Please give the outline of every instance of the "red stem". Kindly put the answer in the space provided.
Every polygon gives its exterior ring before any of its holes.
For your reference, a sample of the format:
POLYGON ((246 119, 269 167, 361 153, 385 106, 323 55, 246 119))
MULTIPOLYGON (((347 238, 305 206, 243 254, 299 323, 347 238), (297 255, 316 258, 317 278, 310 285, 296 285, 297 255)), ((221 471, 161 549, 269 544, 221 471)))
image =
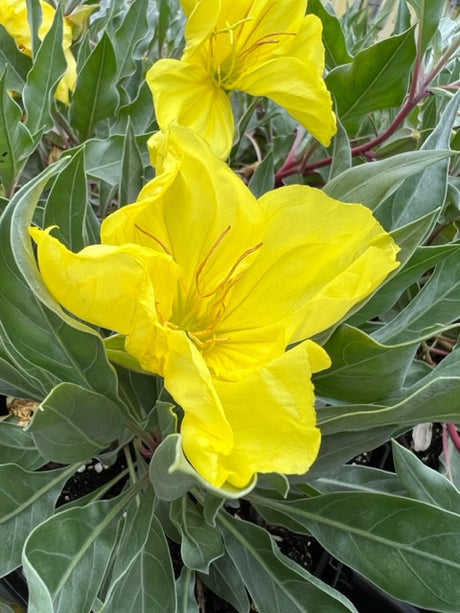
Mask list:
MULTIPOLYGON (((362 155, 371 152, 376 147, 393 135, 418 103, 428 94, 427 87, 439 73, 446 64, 459 45, 458 41, 454 42, 431 72, 425 78, 420 49, 420 40, 419 42, 417 55, 414 67, 414 72, 410 91, 406 100, 389 127, 377 137, 361 145, 351 148, 351 155, 354 156, 362 155)), ((296 162, 295 157, 295 149, 293 148, 289 154, 284 164, 275 175, 275 186, 281 186, 284 178, 296 173, 308 174, 319 168, 330 165, 333 159, 332 156, 327 157, 306 166, 306 158, 296 162)), ((298 142, 294 144, 298 147, 298 142)))
POLYGON ((447 430, 452 441, 458 452, 459 451, 460 453, 460 436, 454 423, 447 423, 446 426, 447 426, 447 430))

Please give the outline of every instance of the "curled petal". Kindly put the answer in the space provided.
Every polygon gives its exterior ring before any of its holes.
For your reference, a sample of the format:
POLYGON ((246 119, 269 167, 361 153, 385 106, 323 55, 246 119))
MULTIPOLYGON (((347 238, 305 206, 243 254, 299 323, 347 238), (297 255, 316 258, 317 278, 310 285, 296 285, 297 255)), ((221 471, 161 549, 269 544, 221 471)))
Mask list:
POLYGON ((232 84, 232 88, 245 91, 255 96, 267 96, 285 109, 323 144, 328 146, 337 129, 335 115, 332 111, 332 98, 323 80, 324 64, 324 50, 321 37, 322 29, 320 20, 315 15, 309 15, 304 18, 302 29, 292 40, 287 38, 284 56, 274 57, 247 67, 232 84), (272 75, 278 75, 275 80, 272 75))
POLYGON ((30 233, 38 247, 38 259, 41 275, 50 292, 65 308, 78 317, 93 324, 125 334, 129 334, 137 312, 140 308, 152 322, 157 319, 157 307, 166 311, 171 310, 171 298, 164 294, 164 287, 159 280, 177 277, 176 266, 164 255, 152 253, 137 245, 128 244, 121 247, 102 245, 89 246, 76 254, 67 249, 64 245, 50 234, 51 228, 44 230, 30 227, 30 233), (156 279, 158 290, 156 296, 151 279, 156 279))

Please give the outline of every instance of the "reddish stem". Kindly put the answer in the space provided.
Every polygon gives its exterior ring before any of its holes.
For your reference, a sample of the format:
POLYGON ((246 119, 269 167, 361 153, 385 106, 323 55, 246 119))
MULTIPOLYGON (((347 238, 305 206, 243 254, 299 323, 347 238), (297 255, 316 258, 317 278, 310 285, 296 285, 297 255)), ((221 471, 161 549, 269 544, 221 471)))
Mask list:
POLYGON ((458 452, 459 451, 460 453, 460 436, 454 423, 447 423, 446 426, 447 426, 447 430, 452 441, 458 452))
MULTIPOLYGON (((398 129, 410 113, 421 100, 428 95, 428 86, 440 72, 447 63, 459 45, 458 41, 454 42, 431 72, 425 77, 420 48, 420 39, 418 49, 416 60, 414 66, 414 72, 411 87, 407 99, 388 128, 375 138, 361 145, 356 146, 351 149, 351 156, 370 154, 372 150, 392 136, 398 129)), ((281 186, 284 178, 296 173, 308 174, 319 168, 330 165, 333 159, 332 155, 307 165, 305 158, 296 162, 295 155, 298 146, 298 142, 296 142, 283 165, 275 175, 275 182, 276 186, 281 186)))

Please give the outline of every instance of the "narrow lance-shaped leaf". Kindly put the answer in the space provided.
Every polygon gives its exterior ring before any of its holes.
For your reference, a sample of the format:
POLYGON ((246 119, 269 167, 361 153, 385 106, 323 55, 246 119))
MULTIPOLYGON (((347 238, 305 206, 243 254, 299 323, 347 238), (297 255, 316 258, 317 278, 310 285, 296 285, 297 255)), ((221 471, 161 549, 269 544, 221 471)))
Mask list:
POLYGON ((27 8, 27 17, 30 29, 32 42, 32 48, 34 55, 38 52, 40 45, 39 31, 43 16, 40 2, 36 2, 35 0, 25 0, 27 8))
MULTIPOLYGON (((369 466, 353 465, 343 465, 334 470, 327 472, 324 476, 312 483, 313 487, 322 493, 330 493, 342 491, 350 492, 355 491, 370 493, 374 492, 404 496, 407 495, 407 490, 400 482, 394 473, 369 466)), ((305 477, 301 478, 294 476, 290 478, 292 484, 305 481, 305 477)))
POLYGON ((373 111, 397 106, 402 102, 407 91, 408 80, 416 52, 414 40, 414 30, 412 28, 403 34, 385 39, 358 53, 351 63, 336 67, 326 78, 328 88, 336 99, 338 114, 342 122, 346 127, 355 126, 364 115, 373 111))
POLYGON ((407 429, 419 423, 446 421, 460 421, 460 408, 458 402, 458 395, 460 391, 460 378, 459 374, 460 350, 456 349, 427 375, 419 379, 412 385, 373 404, 340 405, 323 407, 318 412, 318 418, 323 434, 348 433, 354 430, 364 432, 370 429, 380 427, 393 427, 394 431, 407 429))
MULTIPOLYGON (((399 227, 427 214, 437 208, 443 206, 446 197, 448 180, 449 159, 444 159, 425 168, 422 172, 407 178, 392 196, 375 209, 376 216, 385 227, 392 228, 399 227)), ((440 117, 437 126, 423 144, 421 150, 426 151, 447 150, 450 145, 452 128, 456 119, 460 101, 460 90, 451 100, 440 117)))
POLYGON ((240 613, 249 613, 250 609, 250 605, 245 585, 243 579, 237 569, 230 556, 226 552, 225 555, 215 560, 211 565, 207 574, 199 574, 201 581, 213 592, 231 604, 240 613))
POLYGON ((398 270, 395 276, 391 279, 381 288, 378 291, 367 304, 348 320, 350 324, 355 325, 371 319, 379 314, 384 312, 391 308, 397 301, 401 294, 413 284, 418 282, 424 273, 432 268, 444 260, 452 254, 460 252, 460 245, 456 244, 445 244, 447 245, 426 246, 418 247, 406 264, 398 270))
POLYGON ((6 83, 6 89, 21 92, 26 82, 27 74, 31 68, 32 64, 32 60, 24 53, 20 52, 13 38, 6 30, 0 23, 0 74, 4 73, 7 66, 6 83))
POLYGON ((250 180, 248 185, 252 192, 257 198, 263 195, 264 193, 273 189, 275 182, 273 153, 270 151, 261 163, 257 167, 250 180))
POLYGON ((396 441, 392 441, 392 447, 393 457, 398 478, 407 489, 412 497, 449 511, 460 514, 460 493, 454 485, 445 477, 435 470, 424 464, 415 454, 401 446, 396 441))
POLYGON ((386 396, 402 387, 407 372, 416 350, 416 345, 400 345, 390 346, 377 343, 374 339, 358 329, 347 326, 340 326, 326 344, 325 348, 332 361, 332 367, 322 373, 318 373, 314 379, 316 393, 321 395, 351 402, 371 402, 386 396))
MULTIPOLYGON (((304 480, 309 483, 316 479, 320 478, 341 466, 346 462, 356 457, 360 454, 376 448, 385 443, 393 436, 403 433, 407 428, 400 428, 396 431, 394 425, 388 426, 378 426, 374 427, 371 425, 364 430, 339 430, 341 432, 323 433, 322 438, 320 452, 315 462, 312 467, 304 477, 304 480)), ((348 424, 342 424, 343 427, 348 427, 348 424)))
POLYGON ((120 26, 116 31, 113 37, 113 44, 118 66, 117 72, 117 76, 120 80, 128 76, 134 72, 136 68, 135 59, 139 59, 137 51, 140 42, 149 35, 151 36, 145 2, 144 0, 135 0, 130 4, 129 9, 120 26))
POLYGON ((154 121, 154 108, 152 102, 152 95, 149 87, 146 81, 142 81, 138 91, 137 96, 133 101, 126 104, 119 109, 117 121, 112 127, 112 133, 115 134, 125 133, 129 119, 132 123, 135 134, 143 134, 151 131, 154 121))
POLYGON ((0 182, 7 194, 18 178, 27 157, 34 150, 35 142, 26 126, 22 122, 22 112, 20 108, 8 93, 7 88, 7 77, 8 71, 0 77, 0 182))
MULTIPOLYGON (((102 180, 112 187, 118 187, 120 183, 122 174, 122 158, 125 139, 123 135, 117 134, 106 139, 90 139, 85 144, 85 159, 86 173, 91 177, 102 180)), ((148 138, 147 134, 136 137, 137 146, 142 149, 143 161, 144 167, 149 163, 147 147, 143 147, 148 138)))
POLYGON ((451 151, 415 151, 400 154, 381 161, 364 164, 347 170, 328 182, 324 189, 328 195, 346 202, 362 202, 369 208, 373 210, 385 199, 395 192, 404 180, 436 163, 453 156, 451 151))
POLYGON ((176 582, 177 604, 177 613, 199 613, 200 611, 195 595, 195 571, 191 570, 187 566, 183 566, 179 577, 176 582))
POLYGON ((347 49, 344 33, 339 20, 336 16, 329 13, 320 0, 310 0, 307 7, 307 11, 318 16, 321 20, 323 28, 322 38, 325 49, 325 59, 328 70, 331 70, 337 66, 351 62, 353 58, 349 53, 347 49))
POLYGON ((445 4, 437 0, 407 0, 409 3, 415 10, 419 23, 420 32, 421 56, 425 52, 431 39, 438 28, 445 9, 445 4))
POLYGON ((116 81, 117 65, 112 43, 108 35, 104 33, 101 39, 81 69, 78 76, 75 91, 70 109, 71 123, 85 140, 92 136, 99 121, 115 114, 119 103, 119 94, 115 86, 116 81))
POLYGON ((140 611, 151 611, 157 613, 169 613, 176 610, 173 568, 167 542, 160 524, 154 513, 154 501, 153 490, 150 488, 142 495, 139 508, 133 504, 127 509, 124 528, 119 542, 105 602, 101 610, 105 613, 136 613, 140 611))
POLYGON ((222 540, 217 529, 206 522, 198 507, 184 495, 183 497, 173 502, 171 506, 171 518, 181 533, 182 538, 181 543, 181 556, 183 561, 189 568, 203 572, 207 572, 212 561, 223 555, 224 549, 222 540))
POLYGON ((405 309, 373 335, 376 340, 383 343, 402 342, 418 342, 448 330, 458 318, 460 313, 460 259, 457 252, 451 255, 436 267, 435 271, 421 290, 405 309))
POLYGON ((140 191, 143 185, 143 181, 144 167, 141 153, 136 141, 131 121, 128 118, 128 122, 123 147, 121 169, 121 176, 119 190, 119 196, 120 206, 135 202, 140 191))
POLYGON ((59 81, 65 71, 67 66, 62 45, 63 41, 63 25, 62 12, 59 6, 55 14, 52 26, 46 35, 34 59, 32 70, 29 72, 23 94, 24 104, 27 116, 27 126, 33 135, 43 129, 48 130, 53 126, 52 108, 55 104, 54 99, 54 94, 59 81))
POLYGON ((68 248, 75 252, 81 250, 85 245, 85 222, 88 205, 87 198, 87 187, 84 160, 84 149, 82 148, 75 153, 67 167, 59 174, 54 183, 46 202, 43 219, 44 228, 54 225, 58 226, 54 233, 68 248))
POLYGON ((337 132, 333 140, 333 155, 329 175, 329 180, 330 180, 351 168, 352 164, 351 147, 347 133, 339 119, 337 119, 337 132))

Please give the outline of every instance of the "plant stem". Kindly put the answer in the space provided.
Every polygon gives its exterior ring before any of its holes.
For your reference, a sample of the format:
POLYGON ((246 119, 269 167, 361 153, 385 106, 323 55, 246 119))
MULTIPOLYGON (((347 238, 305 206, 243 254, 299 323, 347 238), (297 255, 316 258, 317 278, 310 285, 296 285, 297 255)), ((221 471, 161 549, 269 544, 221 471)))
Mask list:
MULTIPOLYGON (((379 135, 366 143, 351 148, 351 155, 356 156, 368 154, 376 147, 380 145, 394 134, 419 102, 429 94, 428 87, 448 62, 460 46, 460 37, 457 37, 433 69, 425 77, 422 59, 420 41, 421 36, 419 32, 419 38, 417 55, 414 65, 414 71, 411 86, 405 102, 387 129, 379 135)), ((281 186, 284 178, 293 174, 300 173, 306 175, 320 168, 331 164, 334 156, 329 156, 308 165, 306 163, 307 157, 297 161, 296 154, 298 145, 297 138, 283 165, 275 175, 275 186, 281 186)))
POLYGON ((140 427, 132 420, 128 419, 126 422, 127 427, 140 439, 145 443, 147 447, 153 451, 158 445, 154 440, 151 435, 140 427))
POLYGON ((448 433, 453 443, 457 450, 458 451, 460 452, 460 436, 454 423, 447 423, 446 425, 448 433))

